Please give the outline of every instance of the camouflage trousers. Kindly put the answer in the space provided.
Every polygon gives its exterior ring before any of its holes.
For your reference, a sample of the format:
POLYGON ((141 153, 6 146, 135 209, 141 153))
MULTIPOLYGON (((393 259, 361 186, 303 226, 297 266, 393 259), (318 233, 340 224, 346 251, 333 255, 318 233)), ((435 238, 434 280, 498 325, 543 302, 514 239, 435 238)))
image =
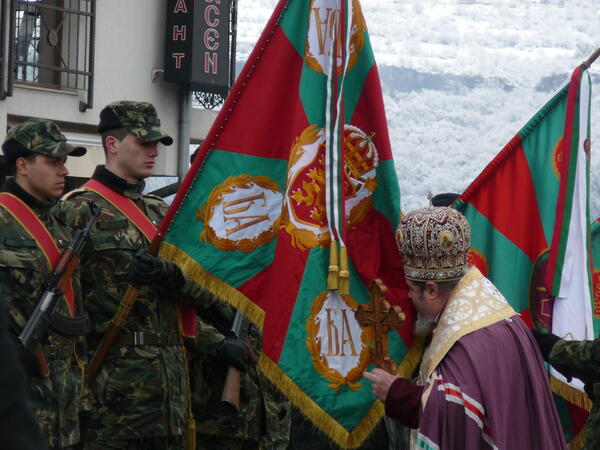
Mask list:
POLYGON ((185 450, 185 438, 182 436, 162 436, 158 437, 153 437, 115 441, 102 441, 86 442, 84 445, 84 450, 185 450))
POLYGON ((586 438, 584 448, 586 450, 591 450, 600 449, 600 383, 595 383, 594 388, 593 406, 585 426, 585 436, 586 438))

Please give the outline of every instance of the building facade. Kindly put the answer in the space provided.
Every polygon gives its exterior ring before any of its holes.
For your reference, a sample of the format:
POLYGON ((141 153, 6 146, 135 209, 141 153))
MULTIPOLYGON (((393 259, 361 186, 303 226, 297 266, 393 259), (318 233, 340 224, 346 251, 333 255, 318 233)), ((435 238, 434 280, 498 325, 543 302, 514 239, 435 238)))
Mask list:
MULTIPOLYGON (((163 126, 174 138, 173 150, 161 152, 155 167, 155 176, 178 176, 178 148, 187 150, 182 153, 187 160, 189 145, 183 146, 180 136, 182 90, 179 85, 164 82, 162 77, 165 42, 165 22, 166 2, 142 0, 0 0, 0 139, 4 139, 9 128, 29 118, 44 118, 56 121, 70 142, 85 145, 89 151, 84 157, 71 159, 68 164, 72 177, 89 177, 95 165, 104 161, 100 138, 96 130, 100 110, 110 102, 124 99, 154 103, 163 126)), ((193 107, 190 122, 190 144, 200 143, 208 131, 216 116, 215 112, 193 107)))

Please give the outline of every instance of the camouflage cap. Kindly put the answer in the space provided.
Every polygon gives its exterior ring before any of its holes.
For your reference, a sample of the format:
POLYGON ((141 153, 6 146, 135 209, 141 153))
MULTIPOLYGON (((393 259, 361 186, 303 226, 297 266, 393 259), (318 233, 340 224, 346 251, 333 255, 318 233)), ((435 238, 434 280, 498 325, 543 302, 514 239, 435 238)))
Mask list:
POLYGON ((101 133, 107 130, 119 128, 123 128, 144 142, 154 142, 159 141, 165 145, 171 145, 173 141, 172 137, 160 129, 160 120, 154 107, 151 103, 145 102, 123 101, 118 101, 105 106, 100 113, 100 122, 97 130, 101 133))
POLYGON ((86 152, 86 148, 79 146, 73 146, 67 143, 67 139, 60 131, 58 127, 54 122, 44 119, 30 119, 10 129, 2 146, 2 150, 9 161, 14 161, 19 157, 23 157, 33 153, 40 154, 54 158, 61 158, 68 155, 73 156, 83 156, 86 152))

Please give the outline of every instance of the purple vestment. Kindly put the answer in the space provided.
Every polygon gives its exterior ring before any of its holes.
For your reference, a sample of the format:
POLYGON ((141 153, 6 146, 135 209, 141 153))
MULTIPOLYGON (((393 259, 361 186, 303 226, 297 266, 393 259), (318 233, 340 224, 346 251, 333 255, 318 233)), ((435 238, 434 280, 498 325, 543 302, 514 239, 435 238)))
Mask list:
POLYGON ((417 448, 458 450, 488 448, 517 450, 544 449, 565 449, 566 446, 541 357, 536 345, 524 323, 517 315, 472 332, 460 338, 451 348, 437 367, 434 375, 424 387, 406 384, 405 380, 398 380, 392 386, 386 400, 386 414, 406 420, 409 415, 397 398, 411 399, 416 394, 421 393, 421 412, 416 410, 414 400, 404 404, 415 414, 419 412, 418 429, 413 442, 417 448))

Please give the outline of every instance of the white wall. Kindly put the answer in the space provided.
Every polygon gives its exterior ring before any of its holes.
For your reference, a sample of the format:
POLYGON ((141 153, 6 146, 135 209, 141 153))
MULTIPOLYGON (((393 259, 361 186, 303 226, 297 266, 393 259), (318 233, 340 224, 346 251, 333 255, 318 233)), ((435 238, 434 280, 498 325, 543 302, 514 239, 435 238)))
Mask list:
MULTIPOLYGON (((13 96, 0 101, 0 139, 4 140, 7 114, 30 117, 39 117, 80 124, 97 125, 100 110, 107 104, 116 100, 125 100, 147 101, 153 103, 157 110, 164 130, 171 134, 175 143, 167 149, 161 149, 154 175, 176 175, 177 169, 178 124, 179 116, 179 86, 162 82, 162 76, 152 79, 153 71, 162 69, 165 34, 165 2, 142 0, 97 0, 97 4, 93 108, 83 113, 79 111, 79 100, 85 100, 85 92, 81 97, 75 92, 64 92, 15 84, 13 96)), ((193 109, 191 135, 192 140, 203 139, 217 113, 193 109)), ((97 159, 90 156, 89 161, 90 169, 97 159)))

